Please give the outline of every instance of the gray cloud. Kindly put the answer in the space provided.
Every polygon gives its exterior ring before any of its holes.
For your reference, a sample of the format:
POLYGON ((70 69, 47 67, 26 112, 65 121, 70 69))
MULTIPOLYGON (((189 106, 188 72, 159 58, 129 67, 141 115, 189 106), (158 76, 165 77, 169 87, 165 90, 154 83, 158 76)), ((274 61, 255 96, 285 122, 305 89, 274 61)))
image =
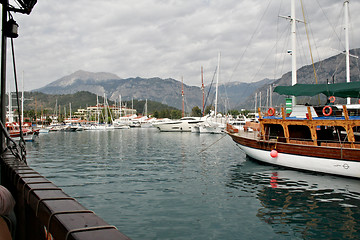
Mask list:
MULTIPOLYGON (((192 1, 160 0, 119 1, 113 0, 93 1, 79 0, 47 0, 38 2, 30 16, 15 14, 14 17, 20 26, 19 31, 20 36, 15 42, 19 72, 24 70, 26 90, 33 89, 41 87, 63 76, 79 70, 112 72, 123 78, 132 77, 157 77, 179 79, 184 75, 184 83, 200 86, 200 67, 204 66, 206 83, 210 82, 217 64, 217 54, 221 50, 221 82, 240 81, 245 82, 261 80, 266 77, 279 77, 290 69, 290 57, 286 52, 289 48, 289 22, 277 16, 290 14, 289 1, 239 0, 196 0, 192 1), (281 37, 286 40, 277 41, 281 37)), ((342 27, 342 0, 303 0, 312 38, 312 43, 317 42, 312 46, 316 61, 338 53, 330 49, 343 50, 343 45, 339 45, 337 37, 333 32, 333 27, 339 34, 342 27)), ((352 27, 351 48, 359 48, 360 20, 356 13, 360 11, 360 1, 350 1, 350 8, 352 27)), ((299 53, 304 52, 308 45, 303 28, 299 25, 299 53)), ((298 61, 299 67, 310 63, 308 56, 298 61)), ((296 17, 302 19, 302 13, 299 8, 296 17)))

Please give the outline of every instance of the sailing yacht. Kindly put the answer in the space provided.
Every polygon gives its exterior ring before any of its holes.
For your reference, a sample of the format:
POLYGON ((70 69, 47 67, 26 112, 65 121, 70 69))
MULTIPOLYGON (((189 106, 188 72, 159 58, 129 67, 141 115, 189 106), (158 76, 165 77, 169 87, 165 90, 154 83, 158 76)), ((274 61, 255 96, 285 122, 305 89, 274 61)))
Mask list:
POLYGON ((220 66, 220 59, 221 55, 219 51, 218 57, 217 76, 215 95, 215 110, 205 117, 204 121, 200 123, 192 130, 193 132, 206 133, 218 134, 223 133, 224 130, 226 125, 225 126, 225 121, 226 121, 220 113, 219 116, 217 111, 218 95, 218 86, 219 82, 220 66))

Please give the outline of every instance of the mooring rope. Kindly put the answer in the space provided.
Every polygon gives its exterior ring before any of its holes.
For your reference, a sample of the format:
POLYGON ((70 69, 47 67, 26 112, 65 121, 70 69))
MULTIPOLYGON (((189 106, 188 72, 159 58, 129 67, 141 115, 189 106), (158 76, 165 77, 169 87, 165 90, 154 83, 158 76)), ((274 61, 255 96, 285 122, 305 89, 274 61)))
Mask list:
POLYGON ((200 151, 198 154, 200 154, 205 151, 216 143, 218 142, 226 136, 228 135, 226 134, 224 134, 224 135, 213 143, 208 146, 200 151))

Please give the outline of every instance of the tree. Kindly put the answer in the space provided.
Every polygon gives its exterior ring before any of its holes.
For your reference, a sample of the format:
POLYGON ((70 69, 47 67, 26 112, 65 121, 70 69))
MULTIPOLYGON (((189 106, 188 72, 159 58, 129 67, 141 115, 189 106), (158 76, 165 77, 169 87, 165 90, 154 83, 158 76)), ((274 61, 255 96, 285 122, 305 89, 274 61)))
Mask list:
POLYGON ((182 116, 182 111, 178 110, 172 110, 170 113, 170 118, 173 119, 180 119, 182 116))
POLYGON ((214 106, 210 105, 206 107, 204 111, 204 115, 205 115, 209 114, 211 109, 213 109, 213 107, 214 106))
POLYGON ((228 113, 229 114, 233 116, 235 119, 240 113, 238 110, 234 109, 233 110, 229 110, 228 113))
POLYGON ((202 112, 200 108, 197 106, 196 106, 192 108, 191 116, 196 117, 201 117, 202 116, 202 112))

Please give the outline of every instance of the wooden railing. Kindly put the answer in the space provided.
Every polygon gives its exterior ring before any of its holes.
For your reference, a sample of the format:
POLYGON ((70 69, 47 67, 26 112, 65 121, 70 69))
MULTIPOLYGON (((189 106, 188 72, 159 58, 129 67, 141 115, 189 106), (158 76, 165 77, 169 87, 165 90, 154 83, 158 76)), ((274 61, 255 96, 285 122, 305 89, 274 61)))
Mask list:
POLYGON ((64 239, 69 240, 79 239, 77 240, 104 239, 117 239, 124 240, 129 238, 107 223, 93 212, 87 209, 79 203, 73 198, 69 196, 54 184, 28 166, 23 162, 18 160, 8 152, 1 156, 1 184, 10 190, 16 201, 15 212, 17 220, 16 229, 16 240, 41 240, 54 239, 59 240, 64 239))

